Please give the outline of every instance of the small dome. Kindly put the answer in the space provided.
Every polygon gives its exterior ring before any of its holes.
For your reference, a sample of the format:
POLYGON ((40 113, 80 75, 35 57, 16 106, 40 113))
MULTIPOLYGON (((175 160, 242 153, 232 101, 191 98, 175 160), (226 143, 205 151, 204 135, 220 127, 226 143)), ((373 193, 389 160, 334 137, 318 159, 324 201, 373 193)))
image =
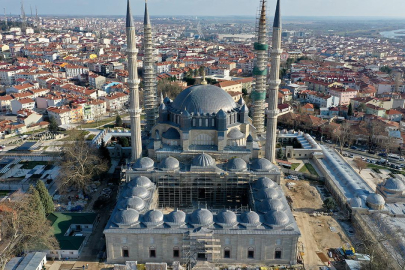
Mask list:
POLYGON ((259 204, 258 209, 261 212, 265 213, 269 211, 280 211, 285 209, 285 207, 282 201, 278 199, 266 199, 259 204))
POLYGON ((135 169, 137 170, 144 171, 148 170, 153 169, 154 165, 154 161, 151 159, 147 157, 143 157, 143 158, 138 159, 134 166, 135 169))
POLYGON ((143 200, 139 197, 130 197, 132 198, 127 198, 123 200, 122 199, 118 205, 118 209, 120 210, 133 209, 139 211, 140 211, 145 208, 145 201, 143 200))
POLYGON ((163 104, 168 104, 172 102, 170 98, 167 96, 166 96, 163 101, 165 103, 163 104))
POLYGON ((233 129, 232 130, 228 132, 227 137, 229 139, 234 140, 241 139, 245 137, 245 134, 240 131, 239 129, 235 128, 233 129))
POLYGON ((176 224, 184 224, 186 219, 186 215, 183 211, 179 210, 177 210, 172 212, 167 215, 166 216, 166 222, 176 224))
POLYGON ((205 209, 198 209, 193 212, 191 216, 191 222, 193 225, 197 225, 206 226, 211 225, 213 222, 213 215, 209 210, 205 209))
POLYGON ((139 176, 129 182, 129 186, 132 187, 140 187, 149 188, 153 186, 153 184, 150 179, 144 176, 139 176))
POLYGON ((401 191, 405 190, 405 184, 400 180, 396 178, 390 178, 388 179, 387 179, 384 185, 384 188, 388 190, 397 191, 401 191))
POLYGON ((271 226, 281 226, 285 225, 289 223, 289 218, 285 212, 283 211, 271 211, 267 213, 266 212, 265 218, 266 224, 270 225, 271 226))
POLYGON ((245 161, 243 159, 239 158, 234 158, 230 160, 229 160, 227 164, 227 170, 230 171, 245 171, 247 169, 247 165, 245 161))
POLYGON ((385 201, 383 197, 379 194, 373 193, 369 195, 368 196, 366 200, 367 203, 370 204, 378 206, 382 206, 385 205, 385 201))
POLYGON ((249 136, 247 138, 247 142, 253 142, 254 141, 252 136, 250 133, 249 136))
POLYGON ((361 198, 355 197, 357 198, 352 198, 350 201, 350 206, 352 207, 359 208, 363 207, 363 203, 361 198))
POLYGON ((193 159, 192 164, 194 166, 206 167, 210 167, 215 165, 215 160, 210 156, 204 153, 197 156, 193 159))
POLYGON ((276 187, 278 185, 275 182, 270 179, 266 177, 260 177, 254 184, 254 188, 257 189, 263 189, 276 187))
POLYGON ((227 210, 226 211, 222 211, 216 215, 216 223, 221 224, 231 225, 235 225, 237 222, 237 217, 235 213, 231 211, 227 210))
POLYGON ((132 209, 126 209, 116 213, 113 220, 117 225, 132 225, 138 222, 139 218, 139 214, 136 210, 132 209))
POLYGON ((164 216, 162 212, 158 210, 150 210, 143 216, 143 220, 144 222, 153 223, 158 223, 163 221, 164 216))
POLYGON ((259 200, 272 199, 277 199, 281 197, 280 193, 277 189, 271 188, 266 188, 260 190, 255 193, 255 199, 259 200))
POLYGON ((243 213, 240 218, 242 224, 243 223, 253 225, 258 225, 260 222, 260 217, 256 212, 252 211, 248 211, 248 212, 243 213))
POLYGON ((126 193, 126 197, 138 197, 142 199, 144 199, 148 197, 149 196, 149 192, 146 188, 142 187, 131 187, 133 188, 129 188, 126 193))
POLYGON ((160 169, 163 170, 174 170, 179 169, 179 162, 176 158, 172 157, 167 157, 161 161, 160 165, 160 169))
POLYGON ((169 139, 176 140, 180 139, 180 133, 174 128, 170 128, 165 132, 163 133, 162 137, 166 139, 169 139))
POLYGON ((276 166, 272 164, 269 160, 262 158, 261 159, 257 159, 253 160, 251 167, 252 170, 262 172, 269 171, 275 168, 276 168, 276 166))

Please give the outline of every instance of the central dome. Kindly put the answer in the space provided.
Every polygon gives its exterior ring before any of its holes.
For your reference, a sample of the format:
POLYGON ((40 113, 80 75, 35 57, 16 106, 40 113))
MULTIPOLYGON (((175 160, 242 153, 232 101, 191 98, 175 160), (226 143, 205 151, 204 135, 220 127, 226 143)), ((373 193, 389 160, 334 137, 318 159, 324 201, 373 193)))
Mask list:
POLYGON ((238 106, 233 99, 227 92, 220 88, 212 85, 196 85, 186 89, 179 94, 175 99, 171 105, 176 110, 182 111, 186 108, 189 113, 194 113, 207 114, 217 113, 219 110, 230 111, 238 106))

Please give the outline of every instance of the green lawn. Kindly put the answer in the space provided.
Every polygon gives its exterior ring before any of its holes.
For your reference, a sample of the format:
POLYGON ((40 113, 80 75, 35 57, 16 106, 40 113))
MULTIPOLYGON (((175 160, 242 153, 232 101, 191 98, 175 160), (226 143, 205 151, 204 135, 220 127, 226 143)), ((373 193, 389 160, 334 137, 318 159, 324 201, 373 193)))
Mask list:
POLYGON ((405 175, 405 172, 403 171, 399 171, 395 169, 388 167, 386 167, 374 164, 369 164, 368 163, 367 168, 369 168, 376 172, 376 173, 380 173, 380 171, 381 169, 388 170, 392 173, 395 174, 401 174, 405 175))
POLYGON ((86 140, 88 141, 92 141, 96 136, 95 134, 91 134, 87 136, 86 140))
POLYGON ((63 133, 69 136, 66 136, 60 140, 58 141, 71 141, 73 137, 74 138, 78 137, 79 138, 83 138, 87 135, 91 133, 90 132, 86 130, 70 130, 62 132, 63 133))
MULTIPOLYGON (((99 121, 92 122, 94 123, 89 123, 80 125, 82 129, 83 128, 97 128, 97 127, 106 125, 112 122, 114 122, 115 124, 116 116, 112 116, 114 117, 107 118, 99 121)), ((120 116, 122 119, 130 114, 122 114, 124 115, 120 115, 120 116)), ((141 118, 142 120, 142 115, 141 118)))
POLYGON ((300 164, 301 163, 293 163, 291 166, 291 170, 295 170, 300 164))
POLYGON ((35 166, 40 165, 47 165, 50 163, 46 161, 25 161, 27 162, 22 162, 19 164, 23 164, 22 169, 33 169, 35 166))
POLYGON ((300 172, 306 173, 314 175, 319 176, 318 174, 312 165, 313 164, 308 163, 304 163, 306 164, 300 169, 300 172))

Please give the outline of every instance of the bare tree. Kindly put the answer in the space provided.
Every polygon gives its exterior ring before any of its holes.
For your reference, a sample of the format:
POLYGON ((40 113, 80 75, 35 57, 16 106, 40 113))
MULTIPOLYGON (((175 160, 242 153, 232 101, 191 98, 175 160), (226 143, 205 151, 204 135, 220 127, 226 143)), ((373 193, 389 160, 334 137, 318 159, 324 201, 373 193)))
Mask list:
POLYGON ((355 157, 354 162, 359 171, 359 175, 363 169, 367 168, 367 162, 366 162, 360 158, 356 158, 355 157))
POLYGON ((352 135, 350 129, 350 124, 346 121, 340 125, 339 129, 337 129, 335 133, 332 134, 333 138, 340 144, 339 146, 339 150, 342 155, 343 150, 345 143, 350 144, 352 140, 352 135))
POLYGON ((100 175, 108 169, 108 162, 103 160, 97 148, 88 144, 83 138, 78 138, 72 143, 68 143, 63 146, 62 152, 62 156, 59 162, 60 169, 59 178, 59 188, 63 191, 70 187, 74 187, 83 190, 95 177, 100 175))
POLYGON ((3 270, 8 260, 22 252, 42 250, 57 249, 59 244, 53 234, 53 230, 43 212, 33 210, 33 205, 39 203, 33 194, 25 194, 19 193, 13 196, 13 200, 0 203, 0 215, 2 239, 0 242, 0 269, 3 270))

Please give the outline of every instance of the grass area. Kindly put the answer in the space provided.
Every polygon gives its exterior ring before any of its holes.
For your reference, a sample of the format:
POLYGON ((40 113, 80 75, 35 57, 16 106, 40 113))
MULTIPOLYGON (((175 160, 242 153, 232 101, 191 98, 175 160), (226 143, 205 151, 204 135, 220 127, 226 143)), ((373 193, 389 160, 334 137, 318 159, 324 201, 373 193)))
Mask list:
POLYGON ((42 128, 44 129, 40 129, 24 133, 23 135, 30 135, 36 133, 40 133, 48 130, 48 128, 42 128))
POLYGON ((86 140, 89 141, 93 140, 96 136, 96 134, 91 134, 87 136, 86 140))
POLYGON ((301 163, 293 163, 291 166, 291 170, 295 170, 300 164, 301 163))
POLYGON ((8 195, 11 191, 5 190, 0 190, 0 197, 3 197, 8 195))
POLYGON ((382 169, 390 171, 393 174, 400 174, 405 175, 405 173, 404 171, 400 171, 389 167, 386 167, 374 164, 368 164, 367 167, 371 169, 377 173, 381 173, 380 169, 381 171, 382 169))
MULTIPOLYGON (((80 125, 82 129, 83 128, 97 128, 97 127, 106 125, 112 122, 115 122, 116 118, 116 116, 112 116, 114 117, 107 118, 99 121, 92 122, 94 123, 89 123, 80 125)), ((122 114, 124 115, 120 115, 120 116, 122 119, 130 114, 122 114)), ((142 120, 142 115, 141 118, 142 120)))
POLYGON ((319 176, 318 174, 312 165, 313 164, 308 163, 304 163, 306 164, 300 169, 300 172, 306 173, 314 175, 319 176))
POLYGON ((91 133, 90 132, 86 130, 70 130, 62 132, 63 133, 67 135, 59 141, 70 141, 75 139, 73 138, 83 138, 87 135, 91 133))
POLYGON ((50 163, 46 161, 25 161, 27 162, 22 162, 19 164, 23 164, 22 169, 33 169, 35 166, 40 165, 47 165, 50 163))

